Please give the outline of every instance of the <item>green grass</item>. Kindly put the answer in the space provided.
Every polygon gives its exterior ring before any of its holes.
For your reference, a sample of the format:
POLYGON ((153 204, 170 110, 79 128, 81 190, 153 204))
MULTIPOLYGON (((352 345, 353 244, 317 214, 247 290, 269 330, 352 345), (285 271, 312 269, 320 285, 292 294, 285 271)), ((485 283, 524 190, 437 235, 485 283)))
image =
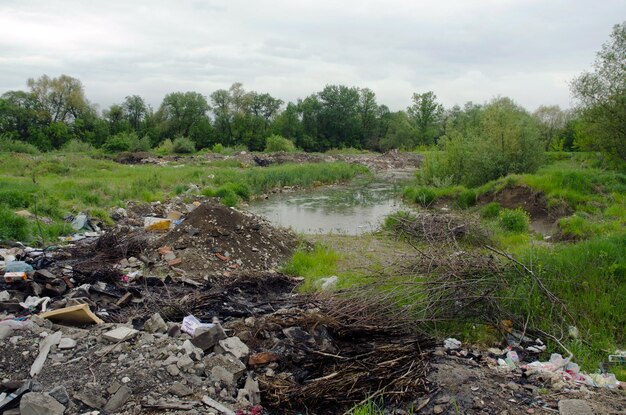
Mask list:
POLYGON ((332 276, 337 274, 337 263, 340 257, 337 253, 321 244, 315 244, 312 250, 305 247, 299 248, 282 268, 282 272, 288 275, 295 276, 304 277, 304 282, 299 289, 303 292, 311 292, 318 289, 320 279, 332 276))
MULTIPOLYGON (((565 345, 574 353, 576 362, 589 371, 595 371, 601 361, 616 349, 626 349, 626 209, 626 170, 623 166, 606 169, 592 154, 549 154, 550 162, 532 174, 513 174, 473 189, 477 199, 511 186, 527 186, 545 195, 550 212, 557 217, 557 233, 550 243, 543 242, 543 237, 528 232, 528 214, 520 209, 502 209, 497 202, 475 207, 468 206, 462 201, 473 199, 467 189, 456 186, 425 187, 414 185, 405 190, 405 198, 416 201, 419 195, 428 195, 429 202, 445 197, 457 201, 456 206, 479 214, 484 227, 492 234, 492 243, 530 266, 552 292, 565 303, 574 320, 566 324, 575 324, 581 332, 581 339, 564 338, 565 345)), ((537 288, 531 279, 516 272, 509 275, 509 292, 501 293, 504 303, 503 308, 523 319, 528 317, 530 325, 559 336, 566 323, 561 320, 562 314, 537 288)), ((438 325, 447 334, 456 334, 470 342, 480 342, 481 330, 474 331, 475 323, 454 322, 447 325, 438 325)), ((549 344, 552 351, 563 352, 556 344, 549 344)))
MULTIPOLYGON (((566 343, 576 355, 576 361, 588 370, 595 370, 600 362, 617 348, 623 348, 626 343, 626 258, 626 235, 601 237, 573 244, 559 244, 555 246, 526 247, 517 255, 525 264, 533 264, 533 269, 546 284, 567 306, 584 341, 568 338, 566 343)), ((535 325, 547 331, 553 331, 556 318, 552 304, 534 288, 530 286, 530 281, 516 275, 511 278, 517 283, 511 287, 512 293, 525 299, 510 306, 522 315, 531 315, 535 325)))
POLYGON ((108 159, 78 153, 66 154, 49 153, 40 155, 16 154, 0 154, 0 204, 14 210, 27 209, 33 213, 36 207, 38 215, 47 216, 56 221, 60 221, 64 215, 81 211, 100 217, 106 222, 111 222, 106 212, 115 207, 123 206, 128 201, 152 202, 166 199, 182 193, 192 184, 204 188, 214 189, 226 204, 232 205, 274 188, 285 186, 311 187, 315 184, 326 184, 346 181, 369 171, 364 167, 346 163, 290 164, 265 167, 235 168, 228 164, 217 166, 198 157, 183 158, 179 163, 161 166, 149 165, 123 165, 108 159))

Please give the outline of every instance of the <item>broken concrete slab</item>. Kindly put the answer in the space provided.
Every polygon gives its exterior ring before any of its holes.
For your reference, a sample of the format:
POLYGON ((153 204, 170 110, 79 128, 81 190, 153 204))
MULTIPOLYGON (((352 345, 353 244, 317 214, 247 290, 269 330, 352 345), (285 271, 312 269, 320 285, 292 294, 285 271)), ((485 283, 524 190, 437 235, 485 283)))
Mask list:
POLYGON ((34 392, 30 392, 22 396, 20 403, 20 415, 62 415, 65 410, 64 406, 51 396, 45 393, 34 392))
POLYGON ((222 381, 230 385, 234 385, 245 372, 246 367, 240 360, 229 354, 223 354, 217 355, 213 354, 203 359, 205 366, 205 373, 217 381, 222 381))
POLYGON ((40 373, 51 348, 53 345, 57 345, 61 340, 62 332, 58 331, 53 334, 48 336, 40 343, 39 348, 39 354, 33 363, 30 370, 30 376, 33 377, 40 373))
POLYGON ((69 349, 76 347, 77 343, 75 339, 65 337, 63 339, 62 337, 58 345, 58 348, 62 350, 69 349))
POLYGON ((121 342, 126 341, 132 338, 138 334, 138 330, 131 328, 123 326, 116 327, 117 328, 107 332, 102 335, 102 337, 113 342, 121 342))
POLYGON ((168 326, 159 313, 154 313, 144 324, 144 330, 150 333, 166 333, 168 329, 168 326))
POLYGON ((562 415, 596 415, 591 407, 585 400, 577 399, 563 399, 558 402, 559 414, 562 415))
POLYGON ((48 394, 51 396, 60 403, 64 405, 68 405, 70 399, 66 389, 64 385, 59 385, 52 389, 48 394))
POLYGON ((126 402, 130 397, 132 393, 131 389, 127 385, 122 385, 109 400, 104 407, 104 411, 112 413, 116 412, 123 407, 126 402))
POLYGON ((98 392, 95 389, 90 388, 84 389, 77 393, 72 396, 76 399, 80 401, 89 407, 96 409, 100 409, 104 407, 107 402, 105 398, 98 392))
POLYGON ((181 398, 192 394, 193 393, 191 389, 185 385, 180 382, 174 382, 170 388, 169 387, 169 392, 181 398))
POLYGON ((245 357, 249 354, 249 350, 248 346, 241 341, 239 337, 229 337, 218 342, 219 346, 223 351, 231 354, 237 358, 241 359, 245 357))
POLYGON ((225 405, 218 402, 208 396, 204 396, 201 401, 206 405, 212 408, 225 415, 236 415, 236 413, 231 409, 225 405))
POLYGON ((77 325, 81 326, 87 324, 101 324, 105 322, 95 315, 87 304, 80 304, 50 311, 39 314, 39 318, 44 318, 56 323, 67 325, 77 325))
POLYGON ((192 344, 205 352, 213 348, 217 344, 219 340, 225 339, 227 337, 221 325, 217 324, 213 324, 212 326, 208 327, 200 327, 195 330, 194 336, 191 340, 192 344))

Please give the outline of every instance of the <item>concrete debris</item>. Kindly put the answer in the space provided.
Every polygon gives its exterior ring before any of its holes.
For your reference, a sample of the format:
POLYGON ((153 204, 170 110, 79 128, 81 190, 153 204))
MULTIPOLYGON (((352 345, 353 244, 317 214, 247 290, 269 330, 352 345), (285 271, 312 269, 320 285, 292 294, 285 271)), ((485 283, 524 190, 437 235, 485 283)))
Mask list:
POLYGON ((230 337, 218 341, 219 346, 223 352, 229 353, 239 359, 245 358, 249 353, 249 349, 247 345, 241 341, 240 337, 230 337))
POLYGON ((192 344, 196 347, 200 348, 204 352, 208 351, 214 347, 218 342, 218 341, 226 338, 225 333, 221 325, 212 323, 210 327, 200 327, 195 330, 194 336, 191 340, 192 344))
POLYGON ((102 337, 113 342, 121 342, 129 340, 137 335, 139 331, 128 327, 122 326, 118 327, 105 333, 103 333, 102 337))
POLYGON ((208 396, 204 396, 201 401, 206 405, 216 410, 220 413, 226 415, 236 415, 236 413, 231 409, 225 405, 218 402, 208 396))
POLYGON ((65 386, 61 385, 60 385, 50 390, 48 394, 60 403, 64 405, 68 405, 70 398, 65 386))
POLYGON ((169 387, 169 392, 179 397, 185 397, 192 394, 193 392, 190 388, 180 382, 174 382, 170 388, 169 387))
POLYGON ((33 377, 37 376, 43 368, 44 364, 52 346, 56 345, 61 341, 62 331, 58 331, 53 334, 46 337, 41 343, 39 349, 39 354, 33 363, 30 370, 30 376, 33 377))
POLYGON ((75 340, 71 338, 63 337, 60 341, 58 345, 59 349, 64 350, 69 349, 73 349, 77 344, 76 340, 75 340))
POLYGON ((129 386, 123 385, 110 397, 104 408, 105 412, 113 413, 117 412, 126 402, 131 396, 132 392, 129 386))
POLYGON ((168 329, 168 326, 159 313, 154 313, 144 324, 144 330, 150 333, 166 333, 168 329))
POLYGON ((48 394, 35 392, 31 392, 22 396, 20 403, 20 415, 62 415, 65 410, 64 406, 48 394))
POLYGON ((217 380, 222 381, 229 385, 234 385, 245 372, 246 366, 237 358, 229 354, 213 354, 203 358, 204 368, 205 372, 217 380))
POLYGON ((563 399, 558 402, 559 414, 562 415, 595 415, 595 413, 591 407, 586 401, 579 399, 563 399))

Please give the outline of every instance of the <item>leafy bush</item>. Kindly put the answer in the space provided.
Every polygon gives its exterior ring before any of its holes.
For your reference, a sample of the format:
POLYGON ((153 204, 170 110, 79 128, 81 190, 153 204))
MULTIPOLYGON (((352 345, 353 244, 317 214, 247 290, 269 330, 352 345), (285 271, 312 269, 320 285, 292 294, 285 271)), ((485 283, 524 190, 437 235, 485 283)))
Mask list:
POLYGON ((427 207, 431 205, 437 198, 437 194, 433 189, 426 187, 420 187, 416 188, 406 188, 404 191, 404 197, 408 200, 412 202, 416 203, 422 206, 427 207))
POLYGON ((446 152, 432 154, 428 156, 419 177, 424 184, 434 184, 438 181, 464 185, 474 187, 511 173, 535 172, 544 161, 544 153, 536 122, 529 113, 508 98, 497 98, 479 110, 476 115, 476 126, 463 130, 450 129, 442 141, 446 152))
POLYGON ((173 142, 173 152, 179 154, 190 154, 196 152, 195 144, 190 138, 181 136, 176 138, 173 142))
POLYGON ((38 148, 31 144, 21 141, 11 139, 5 136, 0 136, 0 152, 26 153, 27 154, 36 154, 40 152, 38 148))
POLYGON ((128 151, 134 151, 130 149, 135 147, 139 139, 135 133, 119 133, 108 138, 102 146, 105 151, 113 153, 128 151))
POLYGON ((248 185, 241 183, 234 183, 230 182, 224 184, 217 189, 209 187, 202 190, 201 194, 208 197, 218 197, 222 203, 228 206, 233 206, 237 205, 240 199, 249 200, 251 196, 251 191, 248 185))
POLYGON ((91 152, 96 149, 89 143, 76 139, 72 139, 63 145, 62 152, 67 153, 82 153, 91 152))
POLYGON ((501 205, 497 202, 491 202, 483 207, 481 210, 480 214, 482 218, 488 219, 492 219, 498 217, 500 213, 501 207, 501 205))
POLYGON ((224 147, 221 143, 217 143, 213 145, 211 149, 211 152, 215 153, 220 154, 224 151, 224 147))
POLYGON ((527 231, 529 226, 530 219, 528 214, 525 210, 519 207, 515 209, 503 209, 500 211, 499 218, 500 225, 504 230, 515 233, 522 233, 527 231))
POLYGON ((174 153, 174 147, 173 143, 171 139, 165 139, 155 150, 156 153, 162 155, 169 155, 174 153))
POLYGON ((29 224, 27 220, 15 214, 8 208, 0 206, 0 240, 23 241, 29 237, 29 224))
POLYGON ((457 203, 460 208, 466 209, 475 205, 476 203, 477 196, 475 191, 469 189, 461 191, 457 197, 457 203))
POLYGON ((266 139, 265 152, 294 152, 296 149, 294 143, 290 140, 286 138, 279 135, 271 135, 266 139))

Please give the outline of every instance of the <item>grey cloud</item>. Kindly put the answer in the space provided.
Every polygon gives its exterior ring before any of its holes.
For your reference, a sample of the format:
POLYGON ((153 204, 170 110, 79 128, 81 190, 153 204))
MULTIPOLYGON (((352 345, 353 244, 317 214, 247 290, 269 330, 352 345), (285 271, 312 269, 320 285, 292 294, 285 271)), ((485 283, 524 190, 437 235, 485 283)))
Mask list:
POLYGON ((118 0, 103 2, 29 0, 0 2, 0 92, 25 86, 26 79, 46 73, 53 76, 65 73, 82 79, 89 99, 106 107, 132 93, 144 96, 155 108, 167 92, 193 89, 205 95, 240 80, 246 89, 269 92, 287 101, 306 96, 333 82, 372 88, 383 102, 395 110, 408 106, 412 92, 433 90, 446 106, 470 100, 481 102, 499 94, 509 95, 531 110, 542 103, 569 106, 568 78, 589 67, 594 55, 626 10, 623 0, 607 0, 594 5, 587 1, 498 0, 418 2, 409 0, 315 1, 206 1, 202 0, 129 2, 118 0))

